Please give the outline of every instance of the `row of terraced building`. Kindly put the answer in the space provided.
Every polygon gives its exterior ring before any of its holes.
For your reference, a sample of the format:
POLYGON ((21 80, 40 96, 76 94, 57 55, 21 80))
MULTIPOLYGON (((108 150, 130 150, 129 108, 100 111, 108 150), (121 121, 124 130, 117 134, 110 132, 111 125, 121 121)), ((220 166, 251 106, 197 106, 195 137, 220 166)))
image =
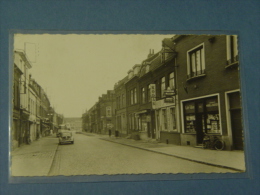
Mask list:
POLYGON ((204 134, 208 134, 215 135, 225 141, 226 149, 231 150, 236 149, 243 150, 243 136, 240 95, 239 68, 237 37, 236 35, 176 35, 171 38, 166 38, 162 40, 162 47, 160 51, 156 53, 151 49, 148 56, 141 64, 134 65, 120 81, 114 84, 114 90, 109 90, 99 98, 95 105, 85 112, 82 117, 82 125, 83 131, 103 134, 107 134, 110 128, 116 136, 122 136, 135 139, 153 139, 170 144, 196 146, 202 143, 204 134))

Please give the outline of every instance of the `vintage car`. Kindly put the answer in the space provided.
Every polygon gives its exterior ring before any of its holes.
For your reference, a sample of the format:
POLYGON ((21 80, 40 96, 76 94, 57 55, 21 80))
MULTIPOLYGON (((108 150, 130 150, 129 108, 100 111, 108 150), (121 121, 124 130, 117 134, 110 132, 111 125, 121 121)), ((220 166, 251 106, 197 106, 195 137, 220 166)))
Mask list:
POLYGON ((61 133, 64 132, 70 131, 70 129, 66 124, 62 124, 58 126, 60 127, 59 128, 56 134, 57 137, 60 137, 61 133))
POLYGON ((74 136, 73 138, 72 132, 68 131, 64 132, 66 131, 62 132, 61 131, 59 138, 59 142, 60 146, 62 144, 69 143, 74 144, 74 136))

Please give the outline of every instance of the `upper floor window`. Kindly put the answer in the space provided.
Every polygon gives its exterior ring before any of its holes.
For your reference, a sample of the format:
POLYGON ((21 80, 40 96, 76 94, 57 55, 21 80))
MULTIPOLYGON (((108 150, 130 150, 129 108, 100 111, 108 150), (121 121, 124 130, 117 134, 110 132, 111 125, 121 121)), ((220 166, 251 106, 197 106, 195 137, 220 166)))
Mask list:
POLYGON ((149 84, 147 88, 147 101, 150 102, 151 102, 151 85, 149 84))
POLYGON ((227 65, 228 65, 238 62, 238 52, 237 35, 229 35, 225 38, 227 39, 226 44, 227 42, 227 65))
POLYGON ((202 44, 198 46, 187 52, 187 74, 188 78, 190 78, 198 76, 205 74, 205 61, 204 48, 204 44, 202 44))
POLYGON ((146 88, 142 88, 141 90, 142 96, 142 103, 145 103, 146 102, 145 89, 146 88))
POLYGON ((134 104, 138 103, 137 102, 137 89, 135 87, 134 92, 134 104))
POLYGON ((125 96, 126 95, 122 94, 122 107, 125 107, 125 96))
POLYGON ((166 87, 165 86, 165 77, 162 77, 161 80, 161 98, 164 97, 164 92, 166 87))
POLYGON ((131 105, 135 104, 134 103, 134 93, 132 89, 131 91, 130 97, 131 99, 131 105))
POLYGON ((168 85, 172 91, 173 90, 175 89, 175 83, 174 76, 174 72, 172 72, 171 74, 170 72, 169 79, 169 85, 168 85))

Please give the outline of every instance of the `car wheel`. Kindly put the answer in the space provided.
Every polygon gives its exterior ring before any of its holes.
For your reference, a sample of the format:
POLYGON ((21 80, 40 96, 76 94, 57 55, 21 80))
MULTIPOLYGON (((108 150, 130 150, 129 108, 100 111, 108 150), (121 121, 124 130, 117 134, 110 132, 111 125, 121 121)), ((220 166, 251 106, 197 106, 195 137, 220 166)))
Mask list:
POLYGON ((74 144, 74 141, 70 142, 73 144, 74 144))

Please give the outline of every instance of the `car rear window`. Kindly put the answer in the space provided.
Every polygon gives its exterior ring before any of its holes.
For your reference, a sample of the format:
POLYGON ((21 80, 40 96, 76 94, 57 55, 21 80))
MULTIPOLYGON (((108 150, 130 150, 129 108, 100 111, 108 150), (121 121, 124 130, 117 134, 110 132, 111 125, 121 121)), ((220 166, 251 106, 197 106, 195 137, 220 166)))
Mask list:
POLYGON ((71 133, 62 133, 62 136, 71 136, 71 133))

